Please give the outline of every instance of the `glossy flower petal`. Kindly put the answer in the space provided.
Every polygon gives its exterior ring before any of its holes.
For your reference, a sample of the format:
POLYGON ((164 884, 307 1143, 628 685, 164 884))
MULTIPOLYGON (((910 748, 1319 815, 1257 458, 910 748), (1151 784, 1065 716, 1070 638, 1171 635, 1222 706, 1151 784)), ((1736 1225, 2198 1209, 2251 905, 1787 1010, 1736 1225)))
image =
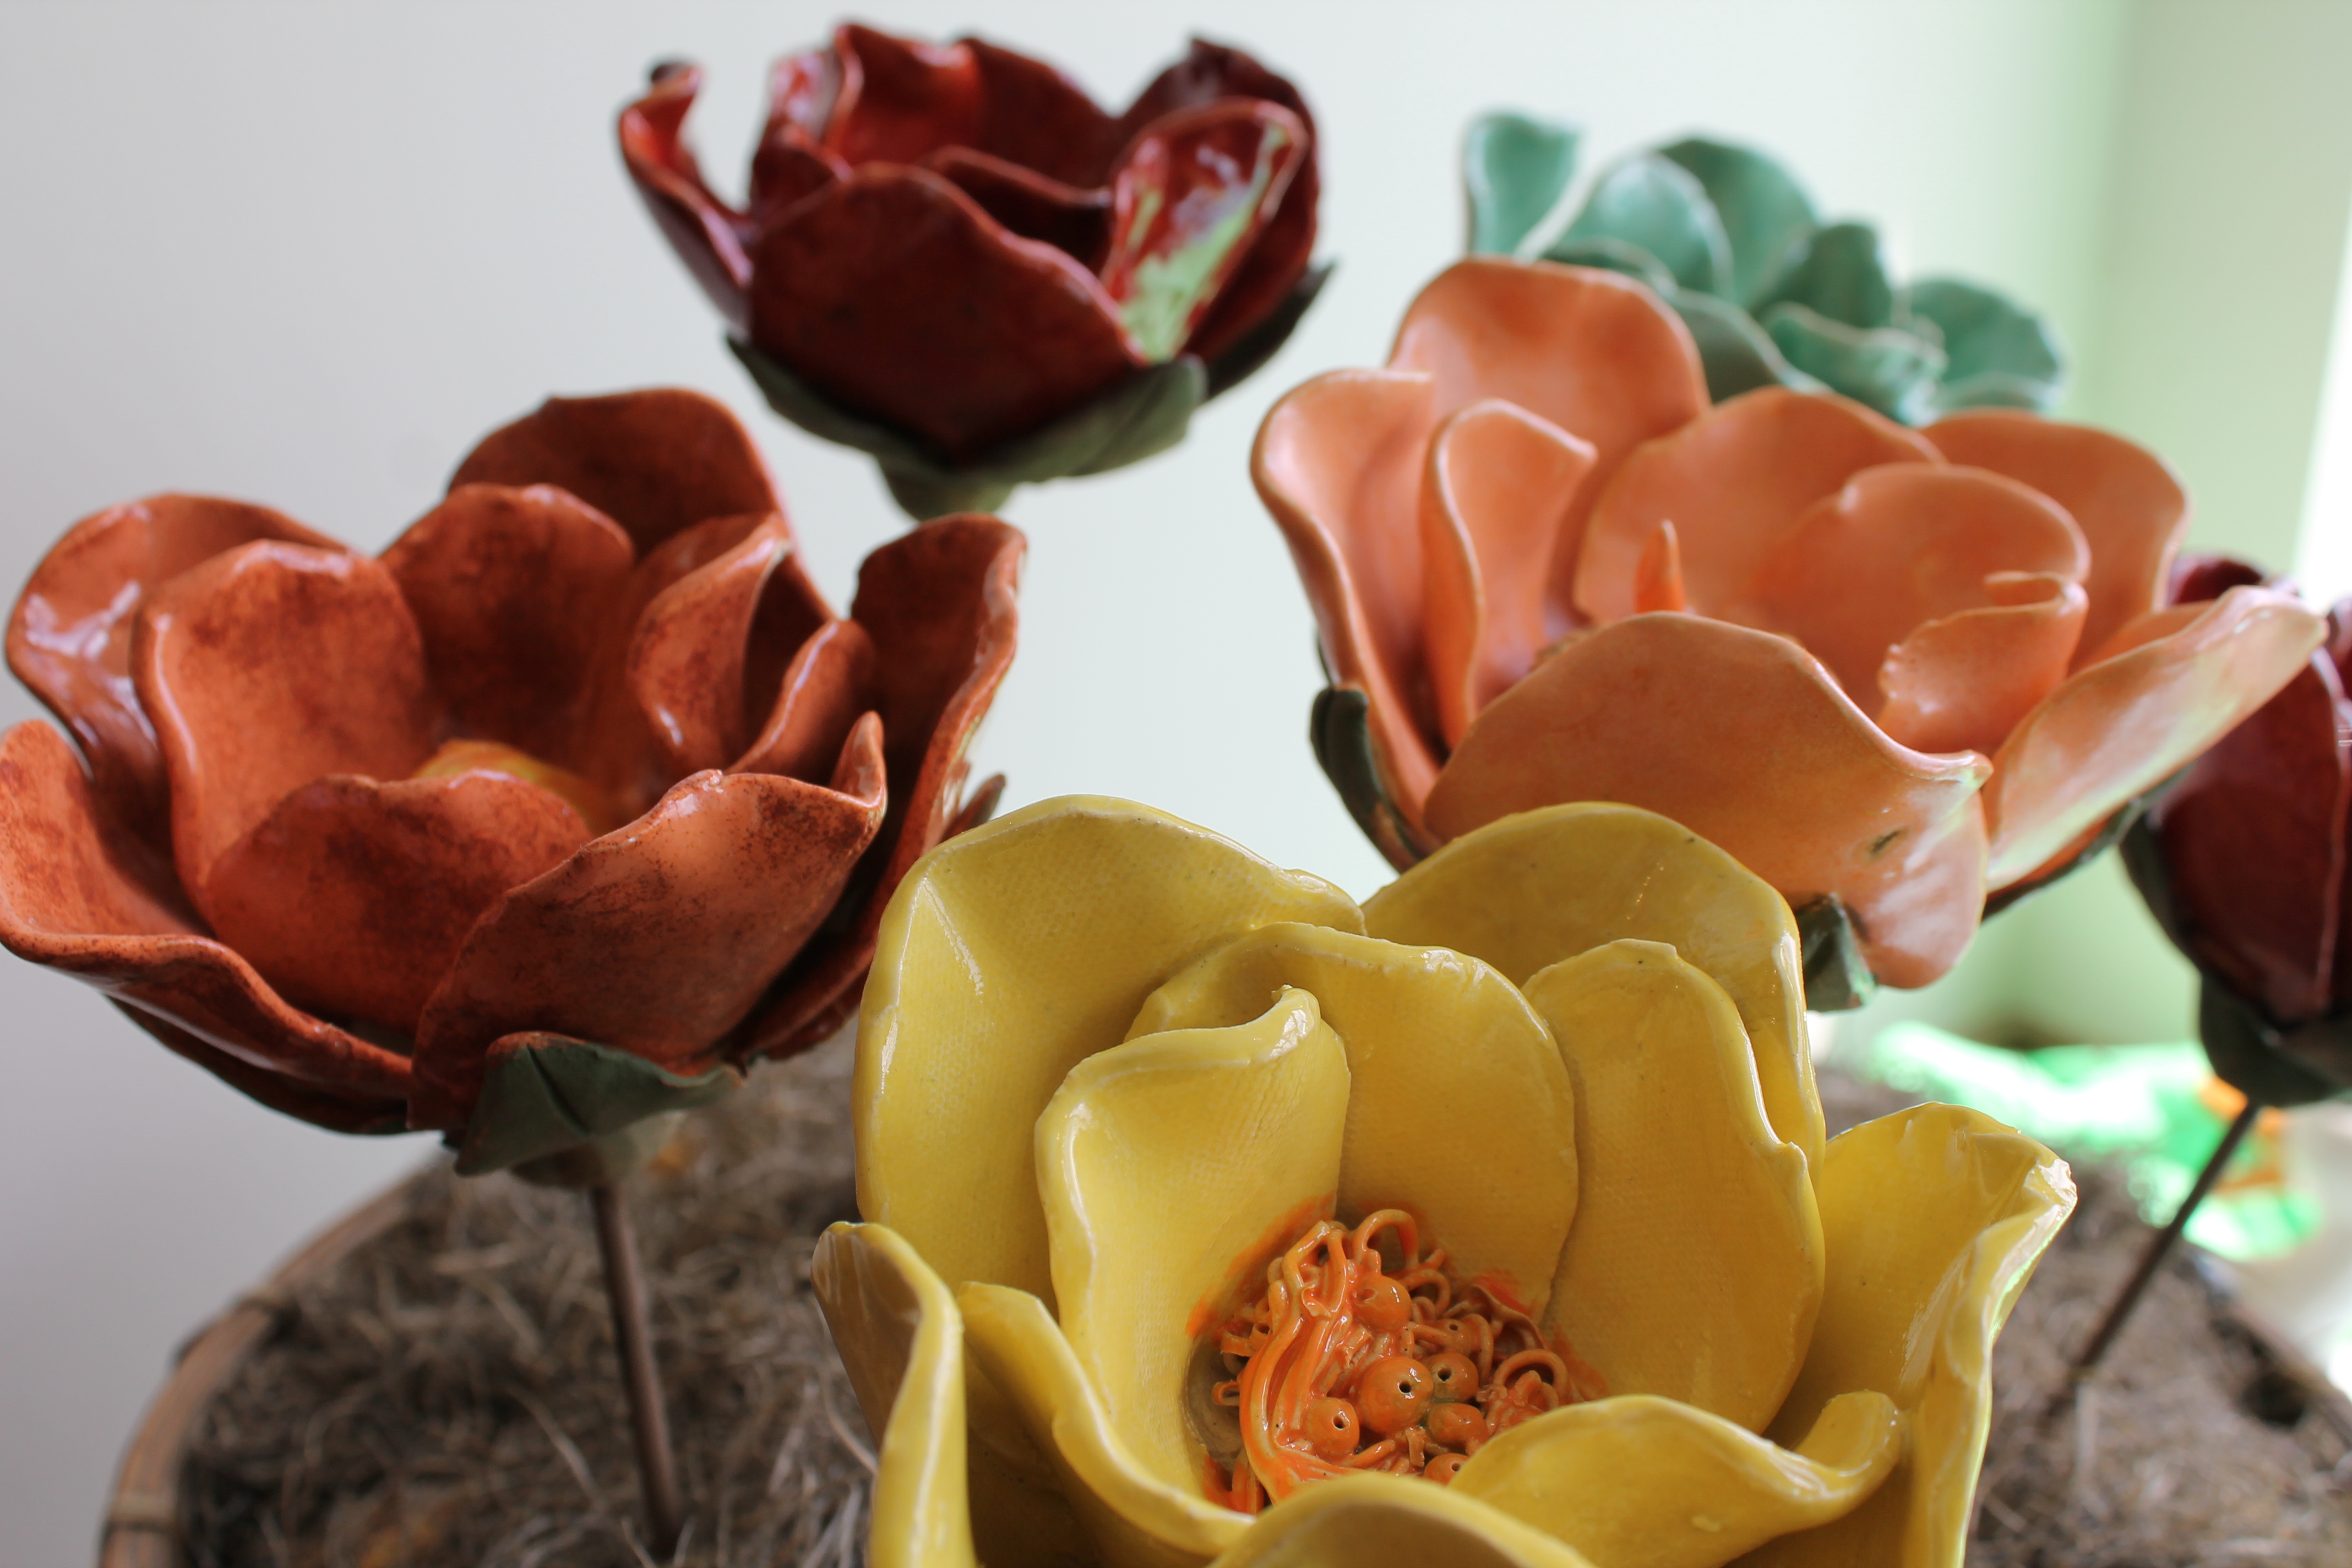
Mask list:
POLYGON ((663 589, 637 617, 627 657, 627 679, 672 775, 722 766, 742 753, 750 739, 745 667, 753 620, 770 577, 793 548, 789 531, 780 513, 760 522, 724 553, 663 589))
POLYGON ((1348 1568, 1372 1561, 1407 1562, 1423 1568, 1596 1568, 1590 1558, 1469 1496, 1449 1489, 1400 1487, 1377 1477, 1344 1477, 1320 1483, 1272 1510, 1214 1568, 1348 1568))
POLYGON ((728 771, 779 773, 810 780, 827 775, 854 721, 868 709, 876 657, 872 637, 856 621, 831 621, 823 626, 802 645, 781 681, 768 721, 743 755, 729 765, 728 771))
POLYGON ((686 65, 658 73, 646 96, 622 111, 618 131, 623 159, 651 216, 723 317, 739 326, 744 321, 751 268, 735 214, 711 192, 683 134, 684 121, 701 88, 701 71, 686 65))
POLYGON ((2089 600, 2078 583, 2054 574, 1998 573, 1988 575, 1982 586, 1989 603, 1920 622, 1887 651, 1876 677, 1885 702, 1876 714, 1878 724, 1895 742, 1918 752, 1995 752, 2019 723, 2065 679, 2068 664, 2080 641, 2089 600))

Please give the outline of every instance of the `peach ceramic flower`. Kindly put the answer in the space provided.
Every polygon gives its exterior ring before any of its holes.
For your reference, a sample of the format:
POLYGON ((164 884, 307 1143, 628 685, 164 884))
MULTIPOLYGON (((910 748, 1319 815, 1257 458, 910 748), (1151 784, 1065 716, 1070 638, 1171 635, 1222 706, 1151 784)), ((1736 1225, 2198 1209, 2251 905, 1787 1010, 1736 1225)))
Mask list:
MULTIPOLYGON (((1966 1110, 1921 1106, 1822 1142, 1788 906, 1730 858, 1664 818, 1630 806, 1579 804, 1523 814, 1464 836, 1360 908, 1337 889, 1145 806, 1087 798, 1043 803, 947 844, 914 868, 887 910, 862 1016, 854 1098, 861 1226, 838 1226, 821 1243, 812 1278, 880 1445, 868 1561, 880 1564, 1352 1563, 1709 1565, 1729 1562, 1948 1565, 1959 1555, 1990 1412, 1989 1354, 2002 1316, 2073 1201, 2066 1169, 2041 1147, 1966 1110), (1537 1411, 1468 1435, 1423 1473, 1282 1479, 1316 1436, 1232 1405, 1233 1328, 1295 1237, 1396 1209, 1484 1300, 1522 1316, 1576 1374, 1527 1373, 1537 1411), (1242 1468, 1264 1478, 1273 1503, 1257 1519, 1222 1502, 1242 1468)), ((1369 1297, 1326 1296, 1307 1310, 1329 1345, 1378 1321, 1369 1297)), ((1433 1340, 1455 1331, 1421 1281, 1412 1315, 1433 1340)), ((1412 1447, 1455 1443, 1433 1410, 1412 1447)))
POLYGON ((1832 395, 1764 388, 1711 405, 1688 331, 1642 284, 1603 270, 1477 258, 1443 272, 1410 307, 1386 369, 1331 372, 1294 389, 1268 415, 1253 457, 1258 489, 1286 535, 1316 610, 1332 683, 1314 725, 1318 753, 1370 834, 1396 865, 1509 813, 1565 800, 1623 800, 1665 813, 1731 852, 1801 907, 1845 911, 1871 972, 1895 985, 1919 986, 1950 968, 1987 905, 2052 877, 2117 826, 2126 805, 2196 756, 2293 678, 2323 636, 2322 620, 2287 595, 2244 586, 2189 610, 2163 609, 2167 572, 2187 518, 2187 498, 2158 459, 2121 437, 2017 411, 1969 411, 1915 432, 1832 395))
POLYGON ((97 986, 162 1042, 269 1106, 340 1131, 448 1130, 476 1170, 549 1154, 725 1087, 730 1065, 821 1039, 851 1008, 889 889, 952 826, 966 742, 1012 657, 1020 535, 990 517, 945 519, 870 555, 849 618, 835 617, 802 572, 779 499, 746 434, 719 405, 678 390, 551 402, 489 437, 460 465, 445 499, 373 560, 259 506, 185 495, 153 496, 87 517, 50 549, 19 598, 6 633, 9 664, 73 734, 28 721, 0 738, 0 942, 97 986))

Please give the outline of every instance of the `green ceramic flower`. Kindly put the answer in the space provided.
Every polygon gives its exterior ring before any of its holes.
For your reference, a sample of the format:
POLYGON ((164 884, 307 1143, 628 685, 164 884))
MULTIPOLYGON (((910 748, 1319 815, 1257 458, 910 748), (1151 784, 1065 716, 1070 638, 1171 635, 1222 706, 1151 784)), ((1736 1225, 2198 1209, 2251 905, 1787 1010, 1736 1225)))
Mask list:
POLYGON ((1823 224, 1795 177, 1775 159, 1751 149, 1696 137, 1629 156, 1601 174, 1571 218, 1558 221, 1575 168, 1579 132, 1572 127, 1500 111, 1474 121, 1464 148, 1472 251, 1606 268, 1640 278, 1674 305, 1696 338, 1716 401, 1766 384, 1838 392, 1908 424, 1926 424, 1960 408, 1995 406, 2046 411, 2055 403, 2065 371, 2053 331, 2043 318, 1990 289, 1948 277, 1895 282, 1876 228, 1859 220, 1823 224))

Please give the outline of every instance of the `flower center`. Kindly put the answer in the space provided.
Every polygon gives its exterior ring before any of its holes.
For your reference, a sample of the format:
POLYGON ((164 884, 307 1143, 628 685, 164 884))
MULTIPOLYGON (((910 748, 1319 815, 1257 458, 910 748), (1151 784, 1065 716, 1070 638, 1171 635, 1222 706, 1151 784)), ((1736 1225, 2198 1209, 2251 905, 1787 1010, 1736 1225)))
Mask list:
POLYGON ((510 746, 489 741, 463 739, 446 742, 410 776, 420 779, 452 776, 469 772, 496 772, 541 787, 558 796, 577 810, 592 837, 601 837, 629 821, 607 791, 586 778, 510 746))
POLYGON ((1466 1458, 1495 1436, 1550 1409, 1605 1394, 1602 1379, 1561 1341, 1548 1338, 1531 1318, 1483 1282, 1462 1283, 1439 1247, 1423 1256, 1415 1221, 1402 1210, 1374 1212, 1352 1229, 1329 1220, 1316 1222, 1267 1267, 1265 1294, 1224 1322, 1215 1342, 1230 1377, 1214 1384, 1213 1398, 1239 1416, 1240 1449, 1228 1470, 1213 1459, 1209 1492, 1220 1503, 1251 1514, 1313 1480, 1368 1469, 1449 1483, 1466 1458))

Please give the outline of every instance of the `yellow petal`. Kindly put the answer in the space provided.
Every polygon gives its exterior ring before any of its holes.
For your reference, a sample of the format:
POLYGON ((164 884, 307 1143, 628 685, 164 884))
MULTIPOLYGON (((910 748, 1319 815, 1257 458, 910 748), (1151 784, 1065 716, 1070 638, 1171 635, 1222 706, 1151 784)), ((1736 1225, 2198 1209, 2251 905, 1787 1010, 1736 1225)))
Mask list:
POLYGON ((1830 1143, 1820 1189, 1821 1212, 1831 1258, 1825 1295, 1808 1360, 1769 1435, 1785 1443, 1842 1393, 1868 1388, 1887 1394, 1906 1416, 1909 1437, 1904 1462, 1875 1495, 1840 1521, 1767 1544, 1749 1562, 1796 1568, 1958 1568, 1991 1413, 1990 1368, 1994 1339, 2037 1260, 2074 1206, 2074 1190, 2067 1166, 2037 1143, 1970 1110, 1928 1104, 1861 1125, 1830 1143))
POLYGON ((1612 1398, 1559 1410, 1510 1430, 1482 1448, 1456 1475, 1453 1490, 1480 1499, 1614 1568, 1714 1568, 1777 1536, 1822 1524, 1852 1511, 1884 1481, 1902 1453, 1902 1424, 1891 1402, 1876 1393, 1856 1392, 1833 1400, 1794 1453, 1690 1405, 1645 1395, 1612 1398))
POLYGON ((1200 960, 1148 998, 1129 1037, 1164 1029, 1226 1026, 1254 1016, 1285 985, 1312 993, 1346 1049, 1350 1081, 1338 1211, 1351 1222, 1382 1207, 1406 1207, 1423 1223, 1424 1245, 1443 1245, 1465 1278, 1483 1278, 1540 1316, 1574 1210, 1577 1185, 1572 1092, 1551 1034, 1514 986, 1486 963, 1444 948, 1404 946, 1318 927, 1290 924, 1261 928, 1200 960))
POLYGON ((1037 1167, 1062 1330, 1113 1422, 1142 1463, 1169 1486, 1200 1485, 1204 1446, 1186 1424, 1187 1377, 1196 1348, 1263 1282, 1266 1267, 1307 1225, 1334 1212, 1350 1084, 1346 1053, 1307 992, 1290 989, 1249 1024, 1148 1035, 1080 1062, 1036 1123, 1037 1167))
POLYGON ((835 1224, 821 1238, 811 1265, 811 1281, 871 1430, 879 1435, 866 1561, 876 1568, 949 1568, 976 1564, 967 1491, 965 1405, 961 1319, 947 1288, 904 1239, 885 1226, 835 1224))
POLYGON ((1202 1477, 1184 1486, 1171 1485, 1149 1470, 1113 1423, 1066 1338, 1040 1300, 1029 1293, 994 1285, 972 1283, 957 1293, 972 1359, 993 1385, 1003 1392, 1061 1479, 1062 1489, 1109 1568, 1165 1568, 1202 1563, 1239 1540, 1251 1521, 1206 1499, 1202 1477))
POLYGON ((1145 806, 1097 797, 1072 797, 1036 804, 941 845, 909 871, 886 912, 864 1001, 853 1093, 860 1212, 900 1231, 945 1279, 1007 1282, 1052 1300, 1045 1225, 1037 1196, 1033 1135, 1037 1117, 1075 1064, 1118 1043, 1145 996, 1176 970, 1219 942, 1264 923, 1296 920, 1360 931, 1361 917, 1348 896, 1318 878, 1278 868, 1216 835, 1145 806))
POLYGON ((1525 990, 1559 1040, 1576 1088, 1582 1194, 1554 1287, 1549 1319, 1582 1359, 1602 1373, 1612 1394, 1654 1394, 1697 1406, 1755 1431, 1774 1416, 1803 1361, 1822 1291, 1822 1230, 1804 1157, 1767 1123, 1754 1061, 1731 1000, 1713 980, 1660 943, 1628 940, 1612 942, 1537 973, 1525 990))
POLYGON ((1621 937, 1665 942, 1722 986, 1736 1005, 1752 1046, 1772 1128, 1818 1165, 1824 1127, 1812 1074, 1804 1016, 1801 955, 1794 921, 1781 895, 1728 855, 1665 817, 1631 805, 1573 804, 1536 809, 1500 820, 1456 839, 1371 898, 1363 912, 1370 934, 1393 942, 1442 946, 1477 956, 1520 985, 1539 969, 1621 937))
POLYGON ((1218 1559, 1213 1568, 1364 1568, 1370 1564, 1410 1564, 1412 1568, 1593 1568, 1591 1560, 1572 1549, 1453 1489, 1405 1479, 1367 1475, 1322 1480, 1267 1511, 1229 1553, 1218 1559))

